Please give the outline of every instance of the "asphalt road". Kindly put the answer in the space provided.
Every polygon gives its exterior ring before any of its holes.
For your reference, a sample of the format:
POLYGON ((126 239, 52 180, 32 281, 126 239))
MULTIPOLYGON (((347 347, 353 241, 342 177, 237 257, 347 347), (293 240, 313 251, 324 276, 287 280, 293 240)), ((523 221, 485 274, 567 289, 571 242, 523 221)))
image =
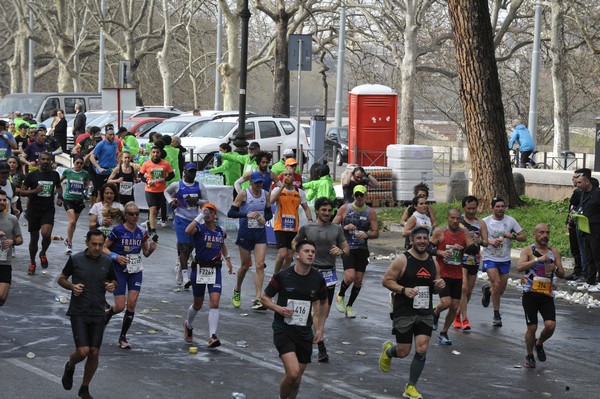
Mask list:
MULTIPOLYGON (((215 350, 207 350, 207 309, 201 310, 195 322, 195 344, 200 350, 194 355, 188 353, 189 345, 184 342, 182 327, 183 317, 192 300, 191 292, 182 290, 174 283, 175 233, 169 228, 159 229, 159 247, 145 265, 144 281, 136 315, 129 336, 132 349, 126 352, 117 346, 121 317, 115 316, 105 332, 98 371, 89 389, 95 398, 231 398, 234 392, 244 393, 247 398, 276 398, 283 369, 272 341, 272 312, 252 312, 250 306, 254 291, 252 271, 247 276, 242 289, 242 307, 236 310, 230 303, 234 276, 225 275, 218 333, 223 345, 215 350), (246 341, 246 347, 236 346, 237 341, 246 341)), ((600 309, 591 309, 557 300, 557 332, 545 346, 549 358, 536 369, 522 369, 525 352, 523 338, 525 326, 519 291, 509 288, 502 302, 503 328, 491 327, 492 310, 481 308, 479 281, 470 308, 471 333, 450 330, 453 347, 439 346, 435 334, 427 355, 427 362, 418 387, 425 398, 600 398, 598 387, 600 347, 597 343, 600 320, 600 309)), ((69 321, 65 314, 68 305, 60 303, 54 297, 69 294, 56 284, 56 279, 66 260, 63 243, 54 240, 49 251, 50 268, 44 274, 39 267, 36 276, 27 276, 27 245, 29 238, 25 231, 25 244, 18 248, 13 270, 13 285, 7 302, 0 310, 0 398, 71 398, 76 396, 83 372, 83 362, 77 366, 73 391, 63 391, 60 380, 67 356, 74 348, 69 321)), ((401 398, 412 357, 393 360, 391 371, 386 374, 379 371, 378 361, 383 341, 392 339, 387 292, 380 283, 389 260, 372 261, 367 271, 365 284, 354 307, 359 317, 348 320, 334 308, 326 326, 326 343, 331 359, 328 364, 316 363, 316 347, 313 362, 308 366, 300 390, 299 398, 401 398)), ((63 210, 58 210, 55 234, 66 235, 66 221, 63 210)), ((240 264, 233 233, 228 242, 235 268, 240 264)), ((267 279, 271 275, 276 249, 269 247, 267 258, 267 279)), ((83 248, 83 227, 76 232, 75 251, 83 248)), ((81 226, 87 226, 87 217, 82 217, 81 226)))

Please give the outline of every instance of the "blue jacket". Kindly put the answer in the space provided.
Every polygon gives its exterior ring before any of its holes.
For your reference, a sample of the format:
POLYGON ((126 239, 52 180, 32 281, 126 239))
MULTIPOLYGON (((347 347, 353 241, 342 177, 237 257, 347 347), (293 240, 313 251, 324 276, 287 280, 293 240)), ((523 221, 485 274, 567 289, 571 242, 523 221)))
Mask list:
POLYGON ((522 125, 517 125, 512 132, 509 144, 509 149, 513 149, 512 148, 515 142, 519 142, 519 152, 531 151, 535 151, 535 144, 531 135, 529 131, 526 126, 522 125))

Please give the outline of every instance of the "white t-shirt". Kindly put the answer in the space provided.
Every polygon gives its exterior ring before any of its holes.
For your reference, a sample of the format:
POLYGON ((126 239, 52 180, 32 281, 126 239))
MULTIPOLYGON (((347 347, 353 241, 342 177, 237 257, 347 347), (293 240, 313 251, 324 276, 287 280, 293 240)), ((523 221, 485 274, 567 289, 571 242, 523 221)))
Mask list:
MULTIPOLYGON (((90 209, 89 214, 92 215, 97 215, 97 222, 99 226, 103 226, 104 214, 103 216, 104 204, 101 202, 96 202, 90 209)), ((110 208, 115 209, 119 209, 122 213, 124 208, 123 205, 115 201, 110 208)), ((117 221, 115 221, 110 225, 114 226, 120 223, 114 223, 117 221)))
MULTIPOLYGON (((495 220, 492 215, 482 218, 487 227, 488 235, 488 239, 496 239, 507 233, 510 234, 513 232, 518 233, 522 231, 521 227, 513 217, 506 215, 505 214, 502 220, 495 220)), ((511 239, 505 238, 500 246, 496 247, 489 245, 483 248, 482 255, 483 262, 487 260, 498 262, 505 262, 511 260, 510 249, 511 251, 511 239)))

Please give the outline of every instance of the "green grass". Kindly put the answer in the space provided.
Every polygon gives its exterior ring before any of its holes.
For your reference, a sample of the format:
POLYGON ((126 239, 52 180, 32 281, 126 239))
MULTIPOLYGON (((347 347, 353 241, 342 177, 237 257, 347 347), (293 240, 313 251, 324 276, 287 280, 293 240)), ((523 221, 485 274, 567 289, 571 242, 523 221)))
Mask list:
MULTIPOLYGON (((540 223, 545 223, 549 224, 551 233, 550 240, 550 245, 558 250, 562 256, 566 256, 571 257, 569 246, 569 239, 565 224, 568 208, 568 199, 558 202, 543 201, 526 197, 522 197, 526 205, 513 209, 509 209, 506 214, 514 217, 524 230, 528 240, 524 243, 513 241, 513 248, 521 248, 533 242, 532 234, 535 226, 540 223)), ((380 226, 384 223, 399 223, 405 208, 386 208, 379 210, 378 215, 380 226)), ((445 225, 445 215, 450 208, 456 208, 461 209, 461 205, 458 201, 454 203, 448 203, 432 204, 438 225, 445 225)), ((479 216, 484 217, 490 215, 491 211, 479 216)))

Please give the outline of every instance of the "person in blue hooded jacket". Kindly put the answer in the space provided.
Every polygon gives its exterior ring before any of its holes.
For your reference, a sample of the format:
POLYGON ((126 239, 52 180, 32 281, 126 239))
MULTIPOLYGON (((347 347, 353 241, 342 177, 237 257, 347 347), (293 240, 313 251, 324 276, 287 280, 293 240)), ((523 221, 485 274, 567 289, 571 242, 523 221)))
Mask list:
POLYGON ((521 119, 514 119, 512 125, 514 129, 513 129, 509 143, 509 149, 512 149, 514 144, 517 142, 519 143, 519 147, 520 157, 519 167, 524 168, 529 161, 529 158, 535 150, 535 144, 532 136, 530 132, 521 119))

